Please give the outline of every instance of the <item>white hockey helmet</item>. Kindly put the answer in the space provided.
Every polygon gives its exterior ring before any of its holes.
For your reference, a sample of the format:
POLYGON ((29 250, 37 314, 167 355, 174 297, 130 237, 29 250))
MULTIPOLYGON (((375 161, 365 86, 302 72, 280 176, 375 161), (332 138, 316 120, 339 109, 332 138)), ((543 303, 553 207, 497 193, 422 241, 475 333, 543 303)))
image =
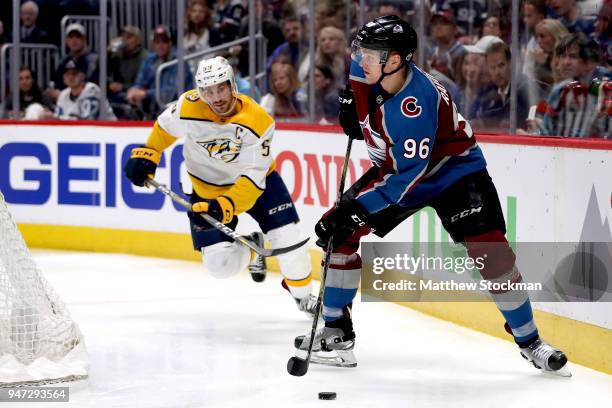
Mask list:
POLYGON ((210 104, 205 97, 204 92, 205 88, 229 81, 232 93, 234 99, 228 112, 222 113, 216 112, 222 115, 231 112, 235 105, 239 93, 237 87, 232 66, 229 63, 224 57, 217 56, 213 58, 201 60, 198 65, 195 76, 195 80, 198 93, 201 99, 210 105, 210 104))

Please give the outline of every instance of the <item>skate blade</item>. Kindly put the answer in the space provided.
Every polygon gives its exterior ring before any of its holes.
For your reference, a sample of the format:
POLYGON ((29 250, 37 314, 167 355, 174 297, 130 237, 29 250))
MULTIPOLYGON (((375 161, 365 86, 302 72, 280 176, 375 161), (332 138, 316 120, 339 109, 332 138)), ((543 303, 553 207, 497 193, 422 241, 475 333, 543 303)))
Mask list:
POLYGON ((543 373, 554 376, 556 376, 568 378, 572 377, 572 374, 568 367, 567 363, 562 367, 558 370, 546 370, 535 364, 532 359, 531 359, 524 354, 522 352, 521 355, 528 362, 537 369, 543 373))
POLYGON ((349 350, 347 351, 335 351, 325 352, 321 351, 317 352, 313 352, 311 356, 311 362, 314 364, 339 367, 352 368, 357 366, 357 362, 353 350, 349 350))
POLYGON ((559 370, 553 371, 541 370, 545 373, 550 375, 568 378, 572 378, 572 374, 566 363, 566 365, 559 369, 559 370))

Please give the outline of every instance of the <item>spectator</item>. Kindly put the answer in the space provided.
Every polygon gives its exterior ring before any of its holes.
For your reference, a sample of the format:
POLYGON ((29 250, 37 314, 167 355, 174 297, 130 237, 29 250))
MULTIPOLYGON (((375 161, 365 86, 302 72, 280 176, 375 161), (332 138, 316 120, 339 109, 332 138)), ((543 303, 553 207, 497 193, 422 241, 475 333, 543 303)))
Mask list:
MULTIPOLYGON (((350 15, 354 9, 352 2, 348 2, 345 0, 327 0, 325 1, 321 1, 315 2, 315 33, 319 32, 320 28, 329 26, 344 30, 346 27, 347 15, 350 15)), ((301 14, 306 22, 312 16, 307 15, 304 8, 301 14)))
POLYGON ((583 16, 581 9, 576 3, 576 0, 549 0, 548 3, 551 8, 564 26, 568 29, 568 31, 573 33, 578 32, 584 32, 588 37, 594 30, 595 20, 594 16, 583 16))
MULTIPOLYGON (((554 77, 554 71, 551 63, 551 59, 555 46, 558 41, 569 33, 559 20, 553 19, 544 19, 536 25, 536 40, 538 45, 532 57, 534 61, 534 69, 536 73, 536 79, 540 80, 547 75, 554 77), (545 71, 538 75, 538 70, 545 71)), ((550 80, 544 81, 550 83, 550 80)))
MULTIPOLYGON (((147 117, 153 117, 162 107, 158 105, 156 100, 155 81, 156 71, 157 67, 163 63, 175 58, 175 51, 173 48, 172 37, 168 28, 164 26, 157 26, 153 33, 153 50, 142 63, 133 86, 127 91, 127 98, 128 102, 141 108, 147 117)), ((178 97, 177 88, 178 64, 164 70, 161 75, 160 82, 160 94, 162 100, 169 102, 178 97)), ((184 69, 184 89, 187 90, 193 88, 193 82, 188 65, 185 62, 184 69)))
MULTIPOLYGON (((273 51, 285 41, 283 33, 275 16, 274 6, 279 4, 269 2, 265 0, 256 0, 255 5, 256 21, 261 21, 261 32, 265 38, 266 55, 269 59, 273 51)), ((241 46, 231 47, 237 50, 232 49, 231 55, 237 55, 239 59, 238 71, 245 73, 249 71, 249 55, 248 42, 241 46)), ((249 29, 248 24, 242 24, 239 37, 245 37, 249 35, 249 29)))
MULTIPOLYGON (((51 112, 52 104, 43 97, 41 89, 38 85, 33 71, 28 67, 25 66, 20 68, 19 73, 19 103, 20 111, 18 117, 26 119, 38 119, 42 118, 42 114, 45 110, 51 112)), ((11 112, 13 110, 12 101, 12 96, 9 94, 6 99, 5 113, 12 115, 11 112)))
MULTIPOLYGON (((37 25, 49 33, 50 43, 59 45, 61 41, 60 35, 66 35, 61 30, 61 21, 64 16, 69 15, 97 15, 99 12, 99 6, 100 0, 34 0, 38 5, 40 9, 40 16, 37 25)), ((62 85, 61 72, 60 73, 60 78, 57 85, 62 85)), ((109 4, 108 10, 111 11, 110 1, 106 0, 109 4)), ((7 1, 0 1, 1 4, 7 1)))
MULTIPOLYGON (((460 99, 460 90, 455 81, 432 67, 430 61, 426 60, 423 66, 425 72, 429 74, 444 86, 445 89, 449 92, 451 96, 453 101, 460 99)), ((456 60, 459 61, 460 57, 456 60)))
POLYGON ((486 35, 479 39, 475 44, 471 45, 465 45, 464 48, 466 52, 475 53, 485 55, 490 47, 494 44, 502 44, 505 42, 499 37, 490 35, 486 35))
POLYGON ((315 99, 315 119, 322 124, 338 123, 339 106, 338 93, 338 89, 334 87, 335 82, 334 74, 328 65, 317 65, 315 68, 314 77, 315 99))
POLYGON ((213 14, 214 16, 214 28, 219 33, 220 39, 220 43, 226 43, 235 40, 240 30, 241 19, 245 14, 245 10, 241 0, 217 0, 214 4, 213 14))
POLYGON ((401 18, 408 20, 408 10, 411 10, 413 14, 415 6, 414 1, 410 0, 379 0, 377 3, 377 16, 393 15, 397 15, 401 18))
POLYGON ((33 1, 27 1, 21 5, 20 13, 21 27, 21 34, 20 41, 24 43, 49 43, 49 38, 47 32, 36 26, 37 19, 39 14, 39 6, 33 1))
POLYGON ((453 14, 449 11, 442 11, 433 15, 430 22, 431 28, 431 38, 434 46, 430 53, 431 67, 451 79, 453 79, 454 75, 453 69, 459 56, 465 52, 464 46, 456 40, 457 29, 453 14))
MULTIPOLYGON (((266 47, 266 55, 269 57, 276 48, 282 44, 285 40, 283 33, 279 25, 278 19, 275 14, 272 4, 265 0, 256 0, 255 4, 258 21, 262 21, 262 33, 267 40, 266 47)), ((248 35, 248 26, 244 25, 242 36, 248 35)), ((279 4, 283 2, 278 1, 279 4)))
POLYGON ((306 93, 299 85, 297 74, 291 64, 278 61, 273 64, 271 68, 270 79, 270 92, 262 97, 261 106, 271 115, 277 117, 300 117, 304 115, 305 111, 306 93))
POLYGON ((609 80, 612 76, 609 70, 599 65, 600 58, 598 45, 582 33, 573 33, 562 38, 555 46, 555 53, 559 59, 560 74, 567 79, 554 86, 548 98, 541 123, 536 120, 529 121, 529 130, 538 135, 552 135, 576 137, 586 137, 598 134, 598 130, 606 129, 606 124, 601 125, 602 121, 607 123, 608 116, 597 117, 597 111, 593 108, 596 104, 597 95, 593 95, 588 91, 593 88, 599 90, 599 83, 603 80, 609 80), (578 107, 574 106, 578 102, 578 107))
POLYGON ((50 96, 53 100, 57 99, 60 90, 64 89, 65 87, 63 78, 66 64, 71 61, 75 61, 79 65, 79 69, 83 69, 86 75, 86 80, 97 84, 99 81, 99 60, 97 55, 89 51, 87 45, 87 41, 85 28, 80 23, 73 23, 68 26, 66 32, 66 42, 68 49, 68 54, 60 63, 56 71, 54 85, 55 89, 51 89, 50 96))
MULTIPOLYGON (((553 83, 551 87, 551 89, 557 84, 565 80, 570 79, 570 77, 565 77, 560 69, 559 58, 559 57, 553 49, 551 64, 553 83)), ((548 94, 547 97, 548 99, 548 94)))
POLYGON ((501 38, 504 42, 509 42, 510 26, 508 19, 502 16, 490 15, 485 20, 483 24, 482 31, 482 36, 486 36, 489 35, 501 38))
POLYGON ((545 0, 526 0, 523 4, 523 17, 522 17, 524 28, 520 40, 521 52, 523 56, 530 52, 534 51, 537 46, 537 42, 535 34, 535 26, 546 17, 546 4, 545 0))
MULTIPOLYGON (((345 86, 350 67, 350 53, 348 52, 346 40, 343 31, 331 26, 327 26, 320 30, 317 40, 317 46, 315 56, 315 65, 327 65, 332 71, 336 82, 332 84, 332 88, 337 89, 345 86)), ((299 80, 303 84, 307 83, 310 66, 310 59, 307 55, 299 68, 298 75, 299 80)))
POLYGON ((610 42, 610 38, 612 35, 612 3, 605 3, 601 8, 598 14, 593 33, 591 36, 599 45, 603 57, 603 61, 608 67, 612 66, 612 45, 610 42))
POLYGON ((59 95, 55 109, 54 117, 65 120, 117 120, 107 100, 102 98, 102 92, 98 85, 86 81, 86 73, 82 65, 76 60, 69 60, 64 66, 64 72, 63 77, 66 87, 59 95))
POLYGON ((262 4, 265 7, 264 14, 269 15, 269 17, 275 20, 279 21, 290 12, 290 13, 295 14, 295 10, 292 9, 289 11, 290 8, 292 8, 292 3, 285 0, 263 0, 262 4))
POLYGON ((596 79, 610 78, 610 70, 600 65, 601 61, 601 57, 597 43, 582 33, 574 33, 564 37, 555 45, 555 51, 559 58, 559 67, 560 75, 564 78, 590 83, 596 79))
POLYGON ((485 0, 434 0, 432 6, 432 11, 435 13, 446 11, 451 12, 456 19, 456 23, 459 35, 472 37, 477 36, 489 11, 489 1, 485 0))
POLYGON ((553 84, 559 80, 555 78, 553 59, 553 52, 556 42, 569 33, 559 20, 551 19, 544 19, 535 26, 536 39, 538 46, 532 51, 527 53, 525 57, 525 69, 527 77, 533 81, 536 86, 530 90, 530 104, 536 104, 541 100, 546 98, 553 84))
POLYGON ((274 50, 268 60, 267 71, 269 72, 273 63, 282 56, 286 57, 290 64, 293 65, 294 69, 300 65, 305 53, 302 44, 303 39, 301 22, 296 16, 289 16, 284 19, 282 23, 282 29, 284 37, 286 41, 274 50))
MULTIPOLYGON (((189 4, 187 12, 187 21, 185 30, 184 45, 186 53, 192 53, 210 48, 218 45, 222 42, 219 34, 212 26, 212 13, 205 0, 192 0, 189 4)), ((191 67, 193 73, 197 67, 197 61, 194 60, 191 67)))
POLYGON ((110 91, 114 96, 119 96, 122 101, 125 101, 125 92, 134 84, 141 65, 146 58, 148 54, 143 45, 144 38, 140 29, 135 26, 126 26, 121 29, 121 42, 117 50, 110 55, 109 62, 109 85, 110 91))
POLYGON ((132 109, 127 100, 127 92, 133 85, 135 81, 142 63, 146 58, 148 53, 143 46, 143 36, 141 31, 138 27, 132 26, 124 26, 121 31, 121 40, 116 49, 110 55, 108 66, 109 77, 108 94, 108 98, 115 112, 120 118, 129 119, 135 119, 132 112, 132 109))
POLYGON ((459 58, 456 71, 456 84, 459 88, 459 96, 453 99, 457 106, 457 111, 468 113, 480 90, 489 84, 489 78, 485 63, 485 57, 486 51, 481 51, 479 48, 474 51, 471 47, 477 48, 474 46, 466 47, 466 53, 459 58))
MULTIPOLYGON (((479 93, 472 107, 469 117, 473 119, 473 126, 481 130, 508 131, 510 124, 510 112, 511 76, 511 55, 509 47, 503 43, 493 43, 487 50, 485 60, 491 83, 479 93)), ((530 87, 526 79, 519 77, 517 81, 517 127, 524 127, 529 107, 527 88, 530 87)))

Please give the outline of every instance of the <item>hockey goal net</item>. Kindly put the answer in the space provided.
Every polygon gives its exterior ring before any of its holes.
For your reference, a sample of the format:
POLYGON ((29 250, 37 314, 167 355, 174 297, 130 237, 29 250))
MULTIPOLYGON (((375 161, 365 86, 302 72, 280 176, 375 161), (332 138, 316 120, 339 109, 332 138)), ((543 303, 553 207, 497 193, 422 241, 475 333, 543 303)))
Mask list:
POLYGON ((77 325, 71 318, 65 306, 37 268, 17 227, 9 212, 3 196, 0 191, 0 387, 23 385, 38 385, 77 380, 87 378, 88 360, 83 338, 77 325))

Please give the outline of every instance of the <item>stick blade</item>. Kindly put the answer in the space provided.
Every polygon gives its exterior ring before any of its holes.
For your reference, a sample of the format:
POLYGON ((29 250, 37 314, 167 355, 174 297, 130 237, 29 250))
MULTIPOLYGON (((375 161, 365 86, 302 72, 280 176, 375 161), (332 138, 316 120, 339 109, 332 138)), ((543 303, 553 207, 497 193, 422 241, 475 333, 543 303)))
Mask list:
POLYGON ((304 245, 308 242, 310 238, 307 238, 302 241, 290 246, 281 248, 267 249, 266 250, 268 254, 263 254, 261 255, 268 256, 275 256, 287 253, 292 251, 304 245))
POLYGON ((292 356, 288 361, 287 366, 287 370, 290 375, 295 376, 303 376, 307 373, 309 366, 309 361, 296 356, 292 356))

